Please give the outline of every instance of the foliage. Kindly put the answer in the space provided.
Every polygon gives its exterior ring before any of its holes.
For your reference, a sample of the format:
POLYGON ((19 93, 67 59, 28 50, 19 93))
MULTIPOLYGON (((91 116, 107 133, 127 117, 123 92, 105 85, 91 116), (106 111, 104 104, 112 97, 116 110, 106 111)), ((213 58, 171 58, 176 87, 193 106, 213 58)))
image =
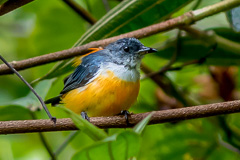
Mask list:
MULTIPOLYGON (((222 13, 209 17, 194 24, 194 28, 203 31, 214 31, 214 34, 199 38, 184 34, 177 37, 177 30, 161 33, 142 39, 143 44, 159 49, 158 53, 146 56, 143 61, 148 66, 155 72, 166 64, 177 51, 177 59, 171 67, 185 66, 179 70, 168 70, 164 75, 168 85, 172 87, 179 97, 175 96, 168 87, 164 90, 149 78, 142 80, 138 102, 129 110, 135 113, 157 110, 177 108, 183 106, 179 99, 183 99, 190 105, 201 104, 231 100, 239 98, 239 72, 238 68, 240 51, 233 49, 240 45, 239 32, 239 7, 226 13, 228 18, 222 13), (197 63, 187 66, 183 64, 200 59, 202 63, 197 63), (215 47, 216 37, 222 45, 215 47), (180 48, 176 47, 177 42, 180 42, 180 48), (211 65, 220 65, 223 67, 209 66, 211 65)), ((107 0, 112 10, 107 12, 102 1, 96 0, 75 0, 94 17, 99 20, 95 25, 91 26, 62 1, 56 0, 50 1, 34 1, 14 11, 0 17, 0 39, 1 53, 8 61, 19 60, 70 48, 74 45, 79 45, 131 31, 162 21, 171 17, 176 17, 195 8, 201 8, 218 2, 221 0, 203 0, 196 6, 198 1, 184 0, 140 0, 128 0, 121 2, 117 0, 107 0)), ((58 156, 59 159, 86 159, 87 153, 94 160, 94 156, 100 159, 119 159, 134 158, 142 160, 149 159, 240 159, 240 124, 239 114, 235 114, 187 121, 147 126, 150 116, 140 123, 133 129, 108 129, 108 133, 93 126, 78 116, 68 113, 57 107, 53 108, 49 106, 50 112, 58 118, 72 116, 78 127, 82 130, 67 146, 58 156)), ((31 107, 38 118, 47 118, 45 112, 37 110, 39 103, 26 86, 14 75, 0 76, 0 120, 13 120, 32 119, 28 108, 31 107)), ((19 135, 0 135, 0 159, 49 159, 49 155, 39 138, 37 134, 23 134, 19 135)), ((29 82, 41 77, 46 78, 58 77, 53 80, 40 80, 35 86, 36 91, 44 98, 49 98, 57 95, 63 87, 63 79, 72 69, 70 61, 69 60, 53 64, 47 64, 40 67, 33 68, 20 72, 29 82)), ((59 147, 69 134, 68 132, 43 133, 54 152, 59 147)))

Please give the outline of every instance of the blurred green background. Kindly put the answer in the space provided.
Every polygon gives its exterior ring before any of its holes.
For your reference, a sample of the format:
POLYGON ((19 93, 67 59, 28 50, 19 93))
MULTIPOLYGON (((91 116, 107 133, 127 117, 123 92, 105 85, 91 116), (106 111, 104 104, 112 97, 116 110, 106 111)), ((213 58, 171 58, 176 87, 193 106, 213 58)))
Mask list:
MULTIPOLYGON (((0 17, 0 54, 8 61, 20 60, 70 48, 78 41, 78 44, 84 44, 88 42, 132 31, 180 15, 193 9, 200 8, 220 2, 219 0, 175 0, 155 1, 140 0, 130 7, 118 13, 95 33, 88 32, 91 25, 74 11, 63 1, 59 0, 43 1, 37 0, 0 17), (87 40, 83 40, 84 36, 87 40)), ((184 33, 177 37, 178 30, 174 29, 168 32, 160 33, 140 40, 145 45, 160 49, 158 53, 146 56, 143 62, 155 72, 165 65, 176 51, 176 40, 180 39, 180 49, 177 60, 172 66, 178 66, 190 61, 207 57, 203 64, 190 65, 176 71, 169 71, 164 74, 167 84, 167 89, 162 89, 153 81, 149 78, 142 80, 138 102, 129 110, 135 113, 183 107, 184 101, 188 106, 239 99, 239 75, 238 66, 240 62, 240 56, 234 50, 219 47, 211 53, 212 44, 203 43, 203 39, 196 39, 184 33), (210 51, 210 56, 206 57, 210 51)), ((168 160, 176 159, 193 160, 216 159, 220 160, 231 159, 240 159, 240 121, 239 114, 222 116, 147 126, 141 137, 140 150, 135 159, 155 159, 168 160)), ((15 75, 2 75, 0 79, 0 121, 32 119, 29 107, 39 120, 48 118, 43 110, 38 111, 39 104, 34 96, 30 92, 27 86, 22 83, 15 75)), ((27 134, 5 135, 0 135, 0 160, 36 160, 49 159, 49 155, 36 132, 27 134)), ((194 27, 200 30, 214 30, 216 34, 234 42, 240 42, 240 34, 233 30, 224 12, 198 21, 194 27)), ((108 13, 108 7, 111 9, 125 2, 124 6, 130 5, 131 1, 107 0, 108 6, 104 5, 103 0, 75 0, 78 4, 86 10, 97 20, 102 19, 100 24, 106 22, 107 18, 102 17, 108 13)), ((63 86, 63 78, 69 74, 67 69, 56 73, 58 78, 43 80, 34 84, 39 94, 45 99, 58 95, 63 86)), ((87 146, 94 145, 95 142, 83 133, 79 133, 75 139, 57 156, 61 160, 70 159, 78 151, 87 146)), ((47 74, 56 63, 52 63, 19 72, 29 83, 47 74)), ((58 132, 43 133, 54 152, 71 132, 58 132)), ((59 119, 68 116, 58 107, 53 108, 49 107, 50 112, 59 119)), ((108 129, 109 135, 124 131, 126 129, 108 129)), ((239 23, 240 15, 239 11, 238 17, 229 14, 229 18, 234 17, 239 23)))

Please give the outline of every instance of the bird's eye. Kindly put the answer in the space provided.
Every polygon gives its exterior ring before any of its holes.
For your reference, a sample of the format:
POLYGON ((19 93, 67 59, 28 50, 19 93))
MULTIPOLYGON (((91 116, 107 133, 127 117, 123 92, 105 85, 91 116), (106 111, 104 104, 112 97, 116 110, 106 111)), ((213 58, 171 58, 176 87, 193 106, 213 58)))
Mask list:
POLYGON ((129 47, 124 47, 124 51, 126 52, 129 52, 129 47))

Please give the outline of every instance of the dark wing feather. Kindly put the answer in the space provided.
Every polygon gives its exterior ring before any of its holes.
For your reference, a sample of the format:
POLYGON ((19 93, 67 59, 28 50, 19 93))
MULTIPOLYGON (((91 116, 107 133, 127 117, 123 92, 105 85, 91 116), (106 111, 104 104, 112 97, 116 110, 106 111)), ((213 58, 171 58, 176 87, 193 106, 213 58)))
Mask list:
POLYGON ((46 103, 50 103, 53 105, 59 104, 62 95, 76 88, 82 87, 89 83, 89 79, 90 81, 97 73, 100 67, 101 63, 106 63, 111 62, 111 57, 109 56, 110 54, 108 50, 104 49, 105 50, 101 50, 88 55, 82 59, 82 63, 75 69, 74 73, 73 73, 64 79, 64 87, 59 96, 55 97, 45 101, 46 103))
POLYGON ((104 49, 88 55, 82 59, 82 63, 78 66, 72 74, 64 80, 64 87, 60 94, 64 94, 72 90, 77 88, 82 87, 89 83, 89 79, 90 81, 97 73, 100 67, 101 63, 107 63, 109 62, 111 57, 108 56, 110 55, 109 51, 104 49))
POLYGON ((64 94, 65 93, 76 88, 78 88, 86 85, 89 81, 91 79, 95 76, 99 68, 100 67, 92 65, 87 67, 81 65, 77 67, 74 73, 70 75, 68 79, 66 81, 64 85, 64 87, 60 94, 64 94))

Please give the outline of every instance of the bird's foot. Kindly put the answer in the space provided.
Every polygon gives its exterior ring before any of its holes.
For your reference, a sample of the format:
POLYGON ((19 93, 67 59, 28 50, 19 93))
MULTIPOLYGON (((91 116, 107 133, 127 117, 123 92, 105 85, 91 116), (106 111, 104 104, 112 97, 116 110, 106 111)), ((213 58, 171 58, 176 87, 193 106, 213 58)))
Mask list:
POLYGON ((125 110, 122 110, 120 113, 120 115, 124 115, 127 125, 127 126, 131 127, 129 126, 133 126, 129 123, 129 116, 131 115, 129 111, 125 110))
POLYGON ((84 112, 81 112, 81 115, 83 119, 85 119, 90 122, 90 120, 86 112, 82 111, 84 112))

